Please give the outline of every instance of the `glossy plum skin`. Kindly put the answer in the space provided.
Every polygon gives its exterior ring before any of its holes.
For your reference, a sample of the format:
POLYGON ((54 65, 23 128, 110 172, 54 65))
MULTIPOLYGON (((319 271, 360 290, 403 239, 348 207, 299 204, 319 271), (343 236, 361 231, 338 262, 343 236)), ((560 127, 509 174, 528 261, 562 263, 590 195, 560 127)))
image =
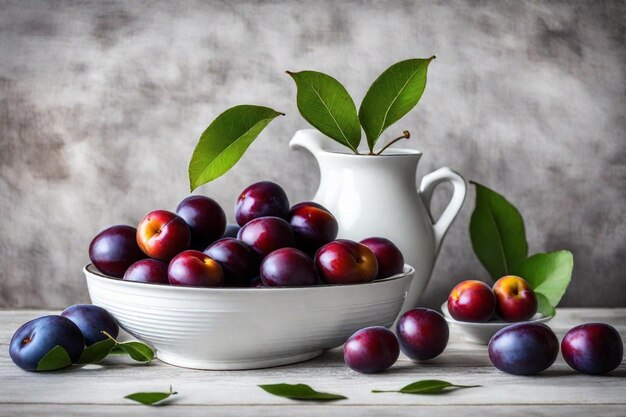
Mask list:
POLYGON ((129 267, 124 275, 123 279, 127 281, 141 282, 159 284, 169 284, 167 269, 168 271, 168 264, 164 262, 154 259, 144 259, 135 263, 129 267))
POLYGON ((460 283, 453 288, 448 298, 447 306, 450 314, 455 320, 469 322, 486 322, 493 316, 496 306, 496 298, 491 288, 485 282, 474 280, 468 280, 460 283))
POLYGON ((366 246, 353 241, 340 239, 329 243, 320 248, 315 255, 315 265, 320 276, 325 283, 332 284, 349 284, 370 282, 376 278, 378 273, 378 266, 376 258, 373 252, 366 246))
POLYGON ((348 339, 343 348, 343 355, 345 364, 353 370, 358 372, 369 374, 383 371, 391 367, 398 359, 400 350, 397 338, 390 330, 381 326, 374 326, 365 328, 356 332, 348 339))
POLYGON ((269 181, 263 181, 252 184, 244 189, 237 200, 235 208, 235 217, 238 224, 242 226, 254 219, 261 217, 271 216, 286 219, 289 212, 289 202, 285 191, 276 183, 269 181))
POLYGON ((108 311, 101 307, 89 304, 76 304, 65 309, 60 315, 67 318, 77 325, 84 337, 85 346, 89 346, 106 338, 108 337, 100 332, 104 331, 116 338, 119 332, 119 328, 114 318, 108 311))
POLYGON ((570 367, 579 372, 588 374, 597 375, 605 374, 615 369, 621 364, 623 357, 623 341, 618 331, 613 327, 607 324, 601 323, 587 323, 575 327, 568 331, 561 343, 561 349, 563 357, 570 367))
POLYGON ((402 253, 396 245, 388 239, 380 237, 371 237, 361 241, 360 243, 368 247, 375 254, 378 264, 378 272, 377 279, 386 278, 403 272, 404 264, 404 258, 402 253))
POLYGON ((225 282, 225 286, 245 287, 250 286, 252 278, 258 274, 258 261, 256 255, 248 245, 242 241, 234 238, 222 238, 208 247, 204 252, 206 254, 219 263, 223 270, 225 282))
POLYGON ((488 347, 489 358, 494 366, 504 372, 517 375, 533 375, 545 370, 553 364, 559 352, 559 343, 555 334, 548 326, 538 323, 517 323, 504 328, 497 332, 490 341, 488 347))
POLYGON ((322 246, 332 241, 337 237, 338 229, 338 223, 334 216, 325 208, 317 203, 309 202, 304 202, 294 205, 290 210, 288 220, 293 231, 297 247, 306 253, 313 254, 322 246))
POLYGON ((188 224, 191 234, 191 249, 203 250, 211 243, 222 237, 225 231, 226 225, 226 216, 220 205, 214 200, 204 196, 196 195, 192 195, 181 201, 176 210, 176 214, 184 220, 188 224))
POLYGON ((137 261, 146 257, 137 244, 136 237, 137 230, 133 227, 125 225, 114 225, 100 232, 92 241, 89 247, 89 256, 94 266, 101 272, 107 275, 120 278, 123 276, 128 267, 137 261))
POLYGON ((224 273, 219 263, 204 253, 196 250, 187 250, 177 255, 170 263, 168 269, 168 277, 171 285, 184 286, 211 287, 218 287, 224 285, 224 273))
POLYGON ((16 365, 27 371, 37 371, 38 362, 51 350, 58 345, 65 349, 73 363, 78 361, 83 350, 85 342, 83 335, 78 327, 72 321, 65 317, 54 315, 50 315, 37 318, 26 323, 17 330, 11 339, 9 352, 11 358, 16 365))
POLYGON ((263 261, 260 268, 260 274, 263 284, 268 287, 283 286, 308 286, 317 284, 317 275, 314 264, 311 258, 303 252, 294 248, 281 248, 269 254, 263 261))
POLYGON ((241 228, 237 237, 245 243, 258 255, 259 259, 263 259, 267 255, 275 250, 285 247, 295 247, 295 242, 293 233, 289 224, 283 219, 276 217, 262 217, 252 220, 241 228))
POLYGON ((497 300, 496 311, 503 320, 510 322, 526 321, 532 318, 536 314, 538 306, 538 301, 536 296, 527 281, 522 278, 517 276, 509 275, 501 278, 496 281, 492 289, 497 300))
POLYGON ((137 230, 137 243, 144 253, 153 258, 167 262, 175 257, 179 253, 189 248, 191 241, 191 233, 188 225, 182 218, 171 212, 164 210, 156 210, 145 216, 140 223, 137 230))
POLYGON ((222 237, 224 238, 229 237, 236 238, 241 227, 235 224, 227 224, 224 233, 222 237))
POLYGON ((426 308, 416 308, 405 312, 397 322, 396 331, 401 350, 406 356, 415 361, 428 360, 436 357, 444 351, 447 345, 449 338, 449 327, 444 317, 436 311, 426 308))

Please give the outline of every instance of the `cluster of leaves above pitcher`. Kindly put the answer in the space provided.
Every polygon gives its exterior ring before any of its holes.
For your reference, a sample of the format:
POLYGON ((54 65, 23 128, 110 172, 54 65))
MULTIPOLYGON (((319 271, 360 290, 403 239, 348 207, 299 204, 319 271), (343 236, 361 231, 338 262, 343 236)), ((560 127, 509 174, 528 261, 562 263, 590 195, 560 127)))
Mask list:
POLYGON ((358 111, 352 98, 343 85, 334 78, 324 73, 312 71, 287 72, 294 80, 297 87, 297 104, 302 117, 318 130, 357 154, 362 135, 361 127, 365 133, 370 155, 379 154, 395 141, 411 137, 406 129, 401 135, 378 152, 374 152, 374 148, 381 135, 386 129, 404 116, 417 105, 425 89, 428 65, 435 57, 426 59, 410 59, 396 63, 383 72, 370 87, 365 96, 358 111))
POLYGON ((470 236, 473 249, 479 260, 494 280, 506 275, 516 275, 525 279, 534 291, 539 301, 539 312, 545 315, 553 315, 556 307, 565 293, 571 280, 573 268, 573 254, 567 250, 533 254, 529 258, 524 221, 519 211, 501 195, 480 184, 472 182, 476 190, 476 204, 470 222, 470 236))

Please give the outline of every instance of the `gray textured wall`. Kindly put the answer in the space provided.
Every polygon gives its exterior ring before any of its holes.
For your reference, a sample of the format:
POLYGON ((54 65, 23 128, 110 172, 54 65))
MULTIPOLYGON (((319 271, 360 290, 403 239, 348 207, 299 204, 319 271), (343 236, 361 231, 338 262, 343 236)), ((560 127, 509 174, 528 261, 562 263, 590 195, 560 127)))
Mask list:
MULTIPOLYGON (((531 251, 569 248, 575 253, 575 276, 564 305, 626 306, 626 99, 625 2, 397 2, 393 1, 289 2, 64 2, 0 1, 0 307, 58 307, 88 299, 81 269, 86 262, 89 241, 99 229, 114 223, 136 224, 145 213, 156 208, 172 209, 188 193, 187 164, 200 133, 217 114, 236 103, 259 103, 284 111, 288 116, 273 123, 229 174, 198 190, 222 202, 230 216, 237 193, 249 183, 265 178, 281 182, 293 202, 312 197, 318 182, 317 166, 309 154, 289 151, 287 144, 294 130, 307 126, 295 108, 295 87, 284 70, 318 69, 337 76, 359 102, 371 81, 387 66, 403 58, 437 56, 430 68, 428 87, 417 109, 388 133, 411 129, 413 145, 424 152, 420 176, 444 164, 505 194, 525 215, 531 251)), ((474 198, 472 193, 447 238, 424 301, 438 305, 456 281, 486 276, 472 254, 467 229, 474 198)))

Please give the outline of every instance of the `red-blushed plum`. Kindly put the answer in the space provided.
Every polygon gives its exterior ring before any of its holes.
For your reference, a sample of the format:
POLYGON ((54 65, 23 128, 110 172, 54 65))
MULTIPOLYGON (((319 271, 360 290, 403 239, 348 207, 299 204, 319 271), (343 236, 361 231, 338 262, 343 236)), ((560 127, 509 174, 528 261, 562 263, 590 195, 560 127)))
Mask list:
POLYGON ((314 264, 311 258, 303 252, 294 248, 282 248, 268 254, 263 261, 260 268, 260 274, 263 284, 268 287, 283 286, 308 286, 317 284, 317 275, 314 264))
POLYGON ((543 371, 553 364, 559 352, 559 342, 553 331, 546 325, 539 323, 517 323, 499 330, 491 339, 488 346, 489 358, 494 366, 504 372, 517 375, 532 375, 543 371))
POLYGON ((455 320, 469 322, 486 322, 493 316, 496 306, 496 298, 491 288, 485 282, 474 280, 466 280, 456 285, 449 295, 447 304, 449 313, 455 320))
POLYGON ((227 238, 225 237, 229 237, 236 238, 241 227, 235 224, 227 224, 225 231, 222 237, 227 238))
POLYGON ((325 208, 317 203, 311 202, 304 202, 294 205, 290 210, 288 219, 294 234, 297 247, 308 254, 314 254, 321 246, 332 241, 337 237, 338 229, 338 223, 334 216, 325 208))
POLYGON ((238 233, 238 238, 245 243, 258 255, 260 260, 275 250, 285 247, 295 247, 294 237, 289 223, 282 219, 277 217, 261 217, 253 220, 243 226, 238 233))
POLYGON ((208 247, 204 252, 206 254, 219 263, 223 270, 226 286, 247 287, 251 285, 251 281, 254 276, 258 274, 258 262, 257 257, 250 247, 242 241, 234 238, 222 238, 208 247))
POLYGON ((375 254, 378 264, 378 274, 377 279, 386 278, 403 272, 404 264, 404 258, 402 253, 396 245, 388 239, 380 237, 371 237, 361 241, 360 243, 368 247, 375 254))
POLYGON ((166 262, 171 260, 179 253, 189 248, 191 237, 190 229, 186 222, 180 217, 173 213, 165 210, 157 210, 146 215, 139 225, 137 231, 137 243, 143 252, 149 256, 166 262))
POLYGON ((118 337, 119 328, 114 318, 108 311, 101 307, 89 304, 76 304, 65 309, 60 315, 67 318, 77 325, 84 337, 85 345, 88 346, 108 338, 101 332, 105 331, 114 338, 118 337))
POLYGON ((168 273, 167 274, 168 264, 159 260, 149 258, 151 259, 144 259, 134 263, 127 270, 123 277, 124 280, 129 281, 162 284, 169 284, 168 273))
POLYGON ((378 266, 376 258, 373 252, 366 246, 350 240, 341 239, 329 243, 320 248, 315 255, 315 265, 320 276, 325 283, 332 284, 350 284, 370 282, 376 278, 378 273, 378 266))
POLYGON ((203 250, 211 243, 222 237, 225 231, 226 225, 226 216, 220 205, 214 199, 199 195, 192 195, 181 201, 176 210, 176 214, 184 220, 188 224, 191 234, 191 248, 199 250, 203 250))
POLYGON ((136 237, 137 230, 133 227, 125 225, 114 225, 100 232, 92 241, 89 247, 89 256, 94 266, 101 272, 108 275, 120 278, 124 275, 125 271, 129 267, 135 262, 146 257, 137 244, 136 237))
POLYGON ((561 349, 563 357, 570 367, 579 372, 588 374, 597 375, 605 374, 615 369, 621 364, 623 357, 623 341, 618 331, 613 327, 607 324, 601 323, 587 323, 575 327, 568 331, 562 340, 561 345, 561 349))
POLYGON ((184 286, 213 287, 218 287, 224 285, 224 276, 223 271, 219 263, 204 253, 196 250, 187 250, 177 255, 170 263, 168 269, 168 277, 171 285, 184 286))
POLYGON ((387 328, 380 326, 374 326, 362 329, 353 334, 347 341, 343 348, 343 355, 345 364, 353 370, 362 373, 374 373, 383 371, 389 368, 395 363, 399 356, 399 345, 395 335, 387 328))
POLYGON ((401 351, 409 358, 416 361, 428 360, 436 357, 444 351, 447 345, 449 337, 449 327, 444 317, 436 311, 426 308, 415 308, 404 313, 398 321, 396 327, 396 332, 400 346, 401 351))
POLYGON ((261 217, 266 217, 271 216, 286 219, 289 212, 289 202, 286 194, 282 188, 276 183, 269 181, 263 181, 252 184, 244 189, 237 200, 235 208, 235 217, 238 224, 242 226, 254 219, 261 217))
POLYGON ((78 361, 84 349, 85 341, 80 329, 68 318, 56 315, 50 315, 37 318, 26 323, 17 330, 11 339, 9 351, 11 358, 16 365, 27 371, 37 371, 38 365, 42 358, 57 346, 63 347, 73 364, 78 361))
POLYGON ((496 311, 501 318, 508 322, 512 322, 525 321, 531 319, 537 311, 538 305, 537 297, 526 280, 518 276, 511 275, 502 277, 496 281, 492 288, 497 301, 496 306, 496 311))

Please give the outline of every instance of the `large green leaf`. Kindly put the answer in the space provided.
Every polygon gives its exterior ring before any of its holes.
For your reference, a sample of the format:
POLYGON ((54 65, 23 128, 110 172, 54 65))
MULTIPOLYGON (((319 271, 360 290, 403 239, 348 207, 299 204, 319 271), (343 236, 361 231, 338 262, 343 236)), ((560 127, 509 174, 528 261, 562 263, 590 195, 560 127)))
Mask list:
POLYGON ((266 107, 251 105, 240 105, 228 109, 216 118, 202 134, 192 156, 189 166, 190 187, 192 191, 196 188, 221 176, 233 167, 264 128, 276 117, 284 114, 266 107))
POLYGON ((480 184, 472 182, 476 189, 476 204, 470 220, 470 236, 473 249, 478 258, 494 280, 506 275, 512 274, 519 265, 526 259, 528 252, 528 246, 525 233, 524 222, 518 210, 501 195, 480 184))
POLYGON ((51 371, 65 368, 71 365, 72 363, 68 353, 64 348, 59 345, 57 345, 49 351, 39 362, 37 367, 37 371, 51 371))
POLYGON ((424 91, 426 85, 427 71, 429 64, 435 57, 425 59, 410 59, 396 63, 383 72, 370 87, 365 96, 360 107, 358 116, 366 134, 369 149, 373 152, 373 147, 384 130, 408 113, 419 101, 424 91))
POLYGON ((536 254, 528 258, 517 267, 514 271, 515 274, 524 278, 535 292, 544 296, 552 307, 556 307, 564 294, 571 280, 574 262, 572 253, 566 250, 536 254))
POLYGON ((357 149, 361 139, 361 129, 355 105, 351 97, 343 85, 332 77, 323 73, 312 71, 303 71, 298 73, 287 72, 295 81, 297 88, 297 106, 303 118, 321 132, 357 153, 357 149))
POLYGON ((331 401, 345 399, 347 398, 341 395, 316 391, 306 384, 289 384, 282 383, 278 384, 273 384, 259 385, 260 388, 271 394, 296 400, 307 401, 331 401))

